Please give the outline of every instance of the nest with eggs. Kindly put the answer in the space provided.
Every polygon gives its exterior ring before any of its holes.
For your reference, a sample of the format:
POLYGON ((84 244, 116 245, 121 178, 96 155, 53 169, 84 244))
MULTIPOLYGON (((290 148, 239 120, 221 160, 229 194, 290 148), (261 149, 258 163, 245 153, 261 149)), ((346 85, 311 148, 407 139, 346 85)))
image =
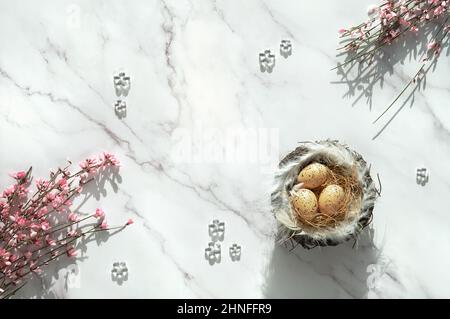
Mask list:
POLYGON ((275 182, 275 189, 272 195, 273 212, 279 224, 281 241, 293 241, 308 249, 318 246, 335 246, 352 238, 356 240, 358 235, 371 221, 375 200, 380 195, 370 174, 370 168, 360 154, 352 150, 347 146, 336 141, 327 140, 315 142, 305 142, 281 160, 275 182))

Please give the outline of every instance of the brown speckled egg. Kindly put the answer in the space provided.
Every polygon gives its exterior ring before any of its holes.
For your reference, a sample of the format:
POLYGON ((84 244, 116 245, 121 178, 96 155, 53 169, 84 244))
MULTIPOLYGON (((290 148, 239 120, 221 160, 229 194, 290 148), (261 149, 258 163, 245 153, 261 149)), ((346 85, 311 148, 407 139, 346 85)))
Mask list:
POLYGON ((320 194, 319 199, 319 209, 321 213, 326 214, 331 216, 338 212, 339 209, 341 209, 344 202, 345 196, 344 190, 341 186, 332 184, 324 188, 320 194))
POLYGON ((329 174, 329 170, 326 166, 319 163, 312 163, 304 168, 298 175, 297 180, 299 183, 303 183, 303 187, 310 189, 314 189, 322 185, 327 181, 329 174))
POLYGON ((318 204, 316 196, 311 190, 307 189, 301 189, 293 194, 292 203, 297 213, 306 219, 310 219, 316 215, 318 208, 318 204))

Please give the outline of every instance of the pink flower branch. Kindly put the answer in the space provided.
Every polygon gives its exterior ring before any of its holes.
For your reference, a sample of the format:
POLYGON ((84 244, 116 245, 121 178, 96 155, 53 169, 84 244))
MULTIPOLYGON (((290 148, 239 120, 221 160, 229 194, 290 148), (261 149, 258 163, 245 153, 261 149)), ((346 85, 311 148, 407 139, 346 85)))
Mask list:
POLYGON ((382 68, 369 67, 374 62, 378 52, 383 48, 394 43, 404 36, 409 33, 417 34, 420 29, 424 29, 428 26, 438 26, 437 30, 432 39, 428 42, 424 54, 420 59, 420 65, 409 81, 386 108, 380 114, 373 123, 378 122, 400 99, 413 85, 417 84, 412 92, 406 99, 403 104, 386 124, 373 138, 377 138, 397 114, 419 86, 421 81, 431 67, 435 63, 440 54, 445 39, 448 35, 450 28, 449 22, 450 12, 450 0, 389 0, 378 6, 371 6, 368 11, 369 16, 368 20, 354 27, 348 28, 341 28, 338 33, 345 44, 337 49, 347 55, 347 59, 343 62, 338 64, 334 69, 339 69, 349 86, 348 94, 352 94, 356 84, 363 78, 368 82, 368 77, 373 77, 374 81, 370 83, 361 95, 370 96, 373 85, 378 81, 383 79, 382 68), (347 80, 347 75, 354 66, 359 66, 357 78, 353 81, 347 80))
POLYGON ((42 266, 46 265, 63 255, 70 257, 76 257, 75 243, 90 234, 117 229, 121 230, 132 224, 132 220, 128 220, 124 225, 117 227, 109 227, 103 210, 99 208, 93 213, 82 217, 71 209, 72 199, 82 192, 83 187, 90 182, 100 173, 105 173, 105 169, 109 167, 119 167, 120 163, 113 154, 103 153, 99 157, 86 159, 79 164, 80 170, 72 174, 68 170, 72 163, 51 173, 48 180, 37 179, 34 184, 36 189, 32 196, 28 196, 32 178, 32 167, 27 172, 23 171, 10 174, 16 183, 4 190, 0 197, 0 298, 6 298, 12 295, 25 284, 31 274, 39 272, 42 266), (96 220, 92 223, 87 221, 96 220))

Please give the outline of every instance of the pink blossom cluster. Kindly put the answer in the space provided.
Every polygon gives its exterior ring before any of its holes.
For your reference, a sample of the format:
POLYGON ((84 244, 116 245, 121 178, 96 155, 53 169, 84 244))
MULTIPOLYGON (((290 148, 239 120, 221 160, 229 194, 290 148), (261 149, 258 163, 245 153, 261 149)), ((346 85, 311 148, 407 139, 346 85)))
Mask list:
MULTIPOLYGON (((74 173, 69 172, 70 163, 66 168, 60 168, 55 172, 51 172, 49 179, 38 179, 34 181, 35 189, 34 195, 29 195, 32 184, 31 169, 9 174, 16 182, 5 189, 0 195, 0 298, 9 296, 17 290, 20 283, 26 282, 27 275, 40 272, 43 266, 63 255, 73 257, 77 256, 76 247, 77 239, 98 231, 103 231, 111 229, 107 224, 104 211, 100 208, 91 214, 81 215, 71 209, 73 198, 80 193, 85 185, 94 178, 94 174, 104 171, 107 167, 117 167, 121 164, 114 155, 109 153, 104 153, 97 157, 87 159, 79 164, 80 170, 74 173)), ((134 223, 130 218, 121 228, 134 223)))
MULTIPOLYGON (((369 19, 357 26, 347 29, 342 27, 339 31, 342 37, 350 37, 351 40, 343 47, 346 51, 356 52, 367 51, 370 46, 379 46, 392 43, 393 40, 408 32, 418 32, 420 28, 430 21, 449 16, 450 0, 389 0, 378 6, 370 6, 368 10, 369 19)), ((429 48, 435 55, 439 55, 440 49, 440 45, 436 43, 432 44, 430 42, 429 48)))

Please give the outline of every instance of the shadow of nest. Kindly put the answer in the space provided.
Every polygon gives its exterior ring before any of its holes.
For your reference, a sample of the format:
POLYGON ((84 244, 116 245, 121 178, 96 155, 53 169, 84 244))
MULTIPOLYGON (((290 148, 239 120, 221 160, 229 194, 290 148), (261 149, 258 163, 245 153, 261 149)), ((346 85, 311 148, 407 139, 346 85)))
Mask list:
POLYGON ((362 235, 356 248, 350 242, 334 247, 320 247, 320 249, 306 250, 300 247, 293 250, 289 247, 275 246, 265 273, 265 281, 263 287, 264 298, 354 298, 358 299, 367 297, 372 288, 370 284, 371 276, 371 268, 379 263, 383 252, 373 244, 374 229, 369 227, 362 235))

